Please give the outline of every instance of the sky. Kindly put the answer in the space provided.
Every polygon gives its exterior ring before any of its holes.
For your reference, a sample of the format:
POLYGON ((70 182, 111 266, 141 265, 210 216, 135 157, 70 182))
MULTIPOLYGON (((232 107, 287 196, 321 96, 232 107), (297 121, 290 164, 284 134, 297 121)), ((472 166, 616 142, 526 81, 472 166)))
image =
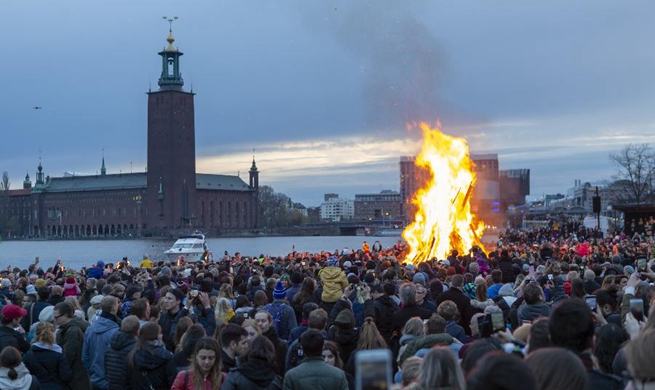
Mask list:
POLYGON ((410 122, 440 123, 444 133, 467 138, 472 153, 498 153, 500 169, 531 169, 531 196, 565 192, 578 179, 593 182, 612 178, 617 173, 608 156, 629 144, 655 142, 655 52, 653 48, 655 1, 513 1, 287 0, 283 1, 153 0, 99 2, 84 0, 2 0, 0 34, 3 48, 0 129, 3 138, 0 171, 8 171, 12 189, 21 188, 26 172, 34 180, 40 157, 47 175, 62 176, 65 171, 93 174, 99 171, 103 153, 109 173, 144 171, 146 163, 147 95, 149 88, 156 90, 162 62, 156 53, 164 48, 169 26, 162 16, 180 17, 173 25, 174 44, 183 54, 180 66, 186 89, 195 92, 195 108, 197 172, 240 175, 246 182, 254 150, 261 182, 307 206, 319 206, 325 193, 338 193, 343 199, 387 189, 399 190, 399 156, 417 154, 421 144, 420 131, 405 127, 410 122))

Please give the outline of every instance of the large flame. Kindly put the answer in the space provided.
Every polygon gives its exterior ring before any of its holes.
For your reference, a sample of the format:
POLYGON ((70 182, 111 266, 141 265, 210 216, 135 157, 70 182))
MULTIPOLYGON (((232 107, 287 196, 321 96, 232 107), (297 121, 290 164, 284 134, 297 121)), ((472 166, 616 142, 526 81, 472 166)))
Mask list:
POLYGON ((468 253, 472 246, 477 245, 483 248, 480 238, 484 230, 484 225, 471 211, 471 197, 476 179, 466 140, 446 135, 437 128, 431 128, 427 123, 420 123, 424 136, 423 147, 415 162, 417 167, 429 171, 429 176, 424 186, 413 196, 412 203, 416 209, 414 220, 403 232, 403 237, 409 246, 409 252, 405 258, 405 262, 410 262, 416 265, 433 258, 445 259, 452 249, 457 249, 460 254, 468 253))

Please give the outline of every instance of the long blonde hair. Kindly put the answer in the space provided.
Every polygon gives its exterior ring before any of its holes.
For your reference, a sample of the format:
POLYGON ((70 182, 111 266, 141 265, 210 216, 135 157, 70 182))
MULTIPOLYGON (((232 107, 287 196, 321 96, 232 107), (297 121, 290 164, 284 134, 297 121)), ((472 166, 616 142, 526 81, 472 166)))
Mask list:
POLYGON ((215 316, 217 324, 226 325, 234 314, 231 304, 229 299, 225 298, 219 298, 216 303, 215 316))

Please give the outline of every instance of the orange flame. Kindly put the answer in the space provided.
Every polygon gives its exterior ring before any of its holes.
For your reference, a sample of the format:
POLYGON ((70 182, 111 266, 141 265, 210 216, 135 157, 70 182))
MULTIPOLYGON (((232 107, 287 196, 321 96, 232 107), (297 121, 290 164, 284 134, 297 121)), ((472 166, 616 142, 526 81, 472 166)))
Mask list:
POLYGON ((467 253, 475 244, 484 249, 480 240, 485 224, 472 214, 470 200, 476 180, 473 163, 470 158, 466 140, 446 135, 437 128, 432 129, 427 123, 420 123, 424 138, 422 149, 415 162, 417 167, 429 171, 429 176, 425 185, 413 196, 412 203, 416 208, 414 220, 403 232, 403 237, 409 246, 409 252, 405 258, 405 262, 410 262, 416 265, 433 258, 445 259, 453 248, 461 254, 467 253))

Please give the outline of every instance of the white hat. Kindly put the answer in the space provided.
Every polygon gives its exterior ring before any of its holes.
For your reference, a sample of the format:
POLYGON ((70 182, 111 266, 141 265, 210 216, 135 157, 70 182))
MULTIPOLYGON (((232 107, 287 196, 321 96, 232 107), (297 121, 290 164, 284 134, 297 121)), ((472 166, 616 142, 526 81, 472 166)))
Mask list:
POLYGON ((27 285, 26 289, 27 293, 27 295, 36 295, 37 293, 36 289, 35 289, 34 285, 27 285))
POLYGON ((90 301, 91 305, 99 305, 104 297, 103 295, 99 294, 97 295, 95 295, 90 301))

